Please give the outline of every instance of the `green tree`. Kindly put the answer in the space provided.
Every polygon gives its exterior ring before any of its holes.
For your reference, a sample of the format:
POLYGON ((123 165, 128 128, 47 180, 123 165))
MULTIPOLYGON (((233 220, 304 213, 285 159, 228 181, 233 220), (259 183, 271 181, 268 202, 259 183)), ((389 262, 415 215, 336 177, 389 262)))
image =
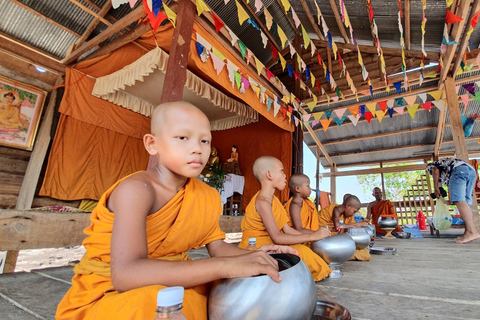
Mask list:
MULTIPOLYGON (((416 180, 420 179, 421 175, 425 174, 425 171, 411 171, 407 172, 384 173, 385 188, 384 192, 387 200, 396 201, 402 200, 404 195, 406 195, 406 191, 411 188, 412 185, 416 184, 416 180)), ((380 174, 373 174, 371 175, 361 175, 357 176, 358 183, 363 186, 363 191, 368 194, 372 193, 374 187, 382 187, 381 182, 381 178, 380 174)))

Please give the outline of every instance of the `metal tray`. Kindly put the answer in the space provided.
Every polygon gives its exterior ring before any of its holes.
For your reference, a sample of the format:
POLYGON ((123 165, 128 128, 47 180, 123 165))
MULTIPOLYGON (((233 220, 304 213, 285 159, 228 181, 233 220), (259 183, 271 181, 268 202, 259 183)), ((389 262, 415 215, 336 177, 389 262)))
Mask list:
POLYGON ((344 307, 340 305, 333 302, 322 300, 317 300, 316 307, 314 314, 311 320, 351 320, 352 318, 350 312, 344 307))
POLYGON ((380 247, 373 247, 370 249, 370 253, 372 254, 383 255, 394 255, 397 253, 397 249, 396 248, 380 247))

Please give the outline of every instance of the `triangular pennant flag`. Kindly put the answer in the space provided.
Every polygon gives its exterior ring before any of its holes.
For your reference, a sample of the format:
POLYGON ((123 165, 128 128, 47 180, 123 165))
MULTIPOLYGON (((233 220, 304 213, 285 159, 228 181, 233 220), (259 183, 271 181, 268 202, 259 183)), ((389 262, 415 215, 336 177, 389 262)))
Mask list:
POLYGON ((379 122, 380 123, 381 123, 386 113, 385 110, 377 110, 375 114, 379 122))
POLYGON ((464 84, 462 85, 464 89, 468 92, 473 95, 475 94, 475 84, 473 83, 467 83, 469 84, 464 84))
POLYGON ((342 118, 347 109, 348 108, 338 108, 340 109, 335 109, 334 111, 336 115, 338 118, 342 118))
POLYGON ((333 110, 328 110, 330 111, 325 111, 325 115, 327 119, 330 119, 331 117, 331 113, 332 115, 333 110))
POLYGON ((387 100, 378 102, 377 103, 379 106, 381 110, 385 112, 386 108, 387 100))
POLYGON ((218 57, 219 59, 223 61, 227 59, 223 54, 222 52, 218 50, 214 47, 212 47, 212 53, 218 57))
POLYGON ((248 89, 250 86, 250 82, 247 80, 249 79, 247 79, 242 76, 241 81, 244 88, 244 89, 248 89))
POLYGON ((264 67, 263 63, 256 57, 254 56, 256 67, 258 75, 260 75, 264 67))
POLYGON ((393 108, 389 108, 388 111, 390 118, 394 117, 393 116, 394 110, 393 108))
POLYGON ((387 107, 390 109, 394 107, 395 100, 388 100, 387 103, 387 107))
POLYGON ((432 98, 434 98, 435 101, 438 101, 441 97, 443 93, 443 90, 439 90, 435 91, 429 92, 428 93, 432 98))
POLYGON ((337 125, 338 126, 340 127, 343 122, 344 122, 347 117, 348 116, 344 116, 340 118, 335 117, 333 118, 337 125))
POLYGON ((406 107, 402 106, 401 107, 397 107, 393 108, 397 113, 402 115, 404 112, 404 108, 406 107))
POLYGON ((212 60, 214 68, 216 71, 218 76, 220 74, 223 69, 225 65, 225 62, 223 61, 218 57, 214 54, 210 55, 210 56, 212 60))
POLYGON ((400 106, 404 106, 405 104, 404 105, 404 100, 401 96, 400 98, 396 98, 394 99, 397 105, 400 106))
POLYGON ((286 14, 287 12, 290 8, 291 6, 289 2, 289 0, 281 0, 282 3, 286 14))
POLYGON ((313 101, 308 103, 307 102, 307 106, 309 109, 311 113, 315 107, 315 103, 313 101))
POLYGON ((429 111, 431 110, 431 106, 432 102, 430 101, 422 104, 422 108, 429 111))
POLYGON ((303 114, 302 116, 303 122, 305 122, 309 121, 310 117, 311 119, 311 114, 305 113, 307 114, 303 114))
POLYGON ((196 3, 196 7, 198 16, 199 16, 205 11, 210 11, 210 9, 203 0, 197 0, 196 3))
POLYGON ((328 130, 330 122, 331 122, 331 119, 321 119, 320 122, 323 128, 324 132, 326 132, 328 130))
POLYGON ((290 77, 293 77, 293 72, 294 72, 292 67, 287 63, 287 65, 286 63, 287 67, 288 73, 290 77))
POLYGON ((234 87, 235 83, 235 69, 234 69, 236 66, 228 60, 227 61, 227 65, 228 75, 229 79, 232 84, 232 87, 234 87))
POLYGON ((366 119, 369 124, 373 116, 371 112, 367 111, 368 112, 365 112, 364 116, 366 119))
POLYGON ((277 115, 280 108, 280 104, 279 103, 280 99, 278 97, 274 96, 274 116, 276 116, 277 115))
POLYGON ((318 122, 320 118, 324 115, 324 112, 318 112, 313 114, 315 121, 316 121, 318 122))
POLYGON ((395 88, 400 95, 401 92, 401 87, 402 83, 403 82, 399 81, 394 83, 393 84, 395 88))
POLYGON ((459 22, 463 20, 464 19, 454 14, 447 8, 446 10, 446 14, 445 23, 447 23, 454 24, 459 22))
POLYGON ((272 53, 273 58, 275 59, 277 57, 278 53, 278 52, 274 45, 269 41, 272 53))
POLYGON ((196 43, 196 47, 198 56, 201 57, 205 49, 203 45, 201 43, 197 42, 196 43))
POLYGON ((241 74, 236 71, 234 71, 235 82, 237 86, 237 89, 240 89, 242 76, 241 75, 241 74))
POLYGON ((255 0, 255 4, 254 4, 256 9, 256 13, 260 12, 260 11, 263 6, 263 4, 261 0, 255 0))
POLYGON ((365 113, 365 105, 360 105, 359 109, 360 107, 360 112, 363 116, 365 113))
POLYGON ((275 79, 275 75, 267 68, 265 68, 267 75, 269 82, 273 76, 275 79))
POLYGON ((418 95, 419 99, 420 97, 421 102, 425 102, 427 98, 427 94, 425 93, 421 93, 419 94, 418 95))
POLYGON ((464 108, 466 108, 468 104, 469 100, 469 98, 468 93, 460 96, 464 105, 464 108))
POLYGON ((480 12, 479 10, 471 20, 470 23, 471 27, 472 25, 472 31, 475 28, 478 22, 480 12))
POLYGON ((330 98, 335 102, 336 102, 340 99, 339 98, 338 96, 334 96, 330 98))
POLYGON ((227 27, 226 27, 231 39, 231 45, 234 46, 235 46, 235 45, 239 39, 238 38, 233 31, 232 31, 227 27))
POLYGON ((360 114, 355 115, 357 116, 352 115, 348 115, 348 117, 355 127, 356 126, 357 126, 358 121, 360 118, 360 114))
POLYGON ((284 71, 286 66, 286 61, 280 53, 279 58, 279 59, 281 63, 282 67, 282 71, 284 71))
POLYGON ((348 107, 348 109, 353 116, 355 117, 357 116, 359 107, 358 106, 354 106, 352 107, 348 107))
POLYGON ((377 113, 376 112, 376 103, 374 102, 375 103, 370 103, 366 104, 367 109, 373 114, 377 113))
POLYGON ((246 50, 246 46, 241 40, 237 40, 239 41, 237 42, 243 59, 245 59, 246 50))
POLYGON ((405 100, 407 105, 411 106, 415 103, 417 96, 415 95, 411 96, 404 97, 404 101, 405 100))
MULTIPOLYGON (((295 126, 298 126, 299 122, 299 120, 296 116, 295 118, 294 116, 295 126)), ((293 115, 292 116, 293 118, 293 115)))
POLYGON ((301 23, 296 13, 293 8, 292 8, 291 12, 293 20, 294 20, 296 28, 298 28, 298 27, 300 24, 301 23))
POLYGON ((266 22, 266 26, 268 30, 270 30, 272 26, 273 20, 272 16, 271 15, 267 9, 266 10, 266 6, 264 9, 264 13, 266 22))
POLYGON ((235 3, 236 1, 237 10, 238 14, 239 24, 242 25, 249 17, 248 13, 244 10, 241 4, 236 0, 235 3))
POLYGON ((165 13, 170 21, 171 21, 174 27, 176 27, 176 20, 177 16, 175 12, 169 8, 166 4, 163 5, 165 12, 165 13))
POLYGON ((310 38, 307 33, 303 26, 303 24, 301 28, 302 30, 302 34, 304 42, 304 48, 307 49, 310 44, 310 38))
POLYGON ((267 112, 269 112, 273 103, 273 99, 271 99, 271 98, 267 96, 267 112))
POLYGON ((283 49, 286 47, 286 43, 288 40, 288 39, 283 30, 280 26, 278 26, 277 31, 281 41, 282 50, 283 49))
POLYGON ((459 91, 459 90, 461 86, 460 85, 456 85, 455 89, 456 91, 457 96, 459 91))
POLYGON ((433 103, 439 110, 444 112, 445 110, 445 102, 444 100, 441 100, 437 101, 433 101, 433 103))
POLYGON ((219 33, 221 29, 224 25, 223 21, 214 13, 212 12, 213 17, 215 25, 216 32, 219 33))
POLYGON ((415 117, 416 113, 419 106, 419 104, 415 104, 412 106, 407 106, 408 113, 409 113, 413 120, 415 117))
POLYGON ((265 49, 268 43, 268 39, 266 35, 261 31, 260 34, 261 36, 264 49, 265 49))

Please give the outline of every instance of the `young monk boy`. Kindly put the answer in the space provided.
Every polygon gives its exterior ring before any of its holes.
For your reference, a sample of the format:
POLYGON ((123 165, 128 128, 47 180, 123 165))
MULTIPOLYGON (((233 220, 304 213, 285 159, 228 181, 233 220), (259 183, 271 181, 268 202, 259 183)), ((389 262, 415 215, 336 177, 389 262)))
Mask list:
POLYGON ((289 188, 294 195, 286 202, 285 207, 289 220, 288 225, 303 233, 312 233, 319 229, 318 218, 318 213, 313 203, 307 198, 311 195, 310 180, 305 174, 293 174, 289 180, 289 188))
MULTIPOLYGON (((368 222, 364 221, 356 223, 354 219, 354 214, 361 208, 361 201, 355 196, 350 194, 344 195, 343 203, 340 205, 333 204, 321 210, 318 215, 318 222, 321 227, 327 227, 331 230, 333 234, 343 233, 346 229, 360 227, 368 225, 368 222), (343 218, 344 223, 342 225, 339 221, 343 218)), ((366 247, 362 249, 357 249, 351 260, 370 261, 371 257, 366 247)))
POLYGON ((308 267, 315 281, 320 281, 330 274, 331 270, 322 258, 321 258, 308 247, 301 244, 308 242, 317 241, 330 235, 330 231, 322 228, 311 233, 302 233, 289 226, 287 213, 278 198, 274 196, 275 190, 283 190, 286 185, 286 178, 282 162, 274 157, 268 156, 259 157, 254 163, 253 168, 254 175, 261 184, 261 189, 251 200, 246 209, 244 218, 241 223, 243 235, 239 248, 247 248, 249 238, 256 238, 257 245, 267 244, 290 245, 299 252, 299 255, 308 267))
POLYGON ((248 252, 223 242, 224 234, 219 227, 219 219, 222 209, 220 197, 217 191, 196 179, 207 162, 210 154, 211 133, 209 119, 198 109, 185 101, 160 104, 153 112, 151 123, 151 134, 144 135, 144 145, 149 154, 156 157, 156 166, 146 171, 136 173, 120 180, 103 195, 91 216, 91 224, 85 231, 88 237, 82 242, 86 249, 86 254, 74 269, 75 275, 72 281, 72 286, 58 306, 56 319, 153 319, 156 314, 156 296, 159 290, 169 286, 181 286, 186 287, 182 313, 190 320, 197 319, 206 320, 208 288, 205 284, 217 279, 267 274, 280 283, 277 262, 264 252, 269 249, 281 252, 296 253, 290 247, 266 246, 259 250, 248 252), (191 261, 185 251, 205 245, 212 258, 191 261))

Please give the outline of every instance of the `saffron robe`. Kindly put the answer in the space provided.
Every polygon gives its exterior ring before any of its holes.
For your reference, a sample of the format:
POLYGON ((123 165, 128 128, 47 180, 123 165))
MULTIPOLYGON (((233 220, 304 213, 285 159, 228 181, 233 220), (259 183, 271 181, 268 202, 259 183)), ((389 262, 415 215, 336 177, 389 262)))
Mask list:
MULTIPOLYGON (((324 227, 328 226, 329 230, 331 230, 332 235, 338 234, 334 228, 333 215, 334 208, 338 205, 333 204, 321 210, 318 215, 319 226, 324 227)), ((350 260, 369 261, 372 259, 367 247, 362 249, 356 249, 354 254, 350 260)), ((354 216, 346 218, 342 215, 338 218, 343 218, 345 224, 355 223, 354 216)), ((341 229, 338 233, 344 233, 347 229, 341 229)))
MULTIPOLYGON (((86 254, 74 269, 75 275, 72 280, 72 286, 58 306, 56 319, 152 319, 156 316, 156 297, 159 290, 166 287, 161 285, 155 285, 134 289, 121 293, 114 289, 110 275, 110 244, 115 214, 109 211, 106 206, 108 197, 123 178, 110 188, 101 198, 91 215, 91 225, 83 231, 89 236, 82 242, 86 249, 86 254)), ((219 228, 219 218, 222 211, 220 196, 216 190, 196 179, 189 179, 185 186, 160 210, 148 216, 146 222, 148 257, 152 259, 177 260, 190 260, 185 251, 198 248, 213 241, 225 238, 225 234, 219 228)), ((209 285, 202 285, 185 290, 182 313, 189 319, 207 320, 207 299, 209 291, 209 285)))
MULTIPOLYGON (((315 208, 315 205, 309 199, 304 199, 302 205, 300 214, 301 218, 302 226, 303 228, 315 231, 319 229, 318 218, 318 212, 315 208)), ((291 202, 292 204, 293 197, 286 202, 285 207, 289 220, 288 222, 289 226, 293 227, 293 222, 291 217, 290 208, 291 202)))
MULTIPOLYGON (((267 231, 260 215, 256 209, 255 204, 259 191, 253 198, 252 198, 245 211, 245 215, 241 223, 242 230, 243 234, 241 243, 239 245, 240 248, 246 248, 248 245, 248 238, 256 238, 256 246, 259 247, 265 244, 272 244, 273 242, 267 231)), ((319 281, 328 276, 331 272, 331 270, 324 260, 310 249, 310 248, 302 244, 290 245, 290 246, 298 251, 300 257, 305 263, 312 274, 314 281, 319 281)), ((274 196, 272 204, 272 210, 274 219, 279 230, 281 231, 289 219, 285 210, 278 198, 274 196)))
MULTIPOLYGON (((371 207, 371 216, 372 224, 374 224, 376 229, 376 234, 379 235, 386 235, 386 231, 383 230, 379 227, 378 222, 380 216, 385 215, 389 215, 394 217, 396 218, 398 224, 398 217, 394 209, 394 207, 392 203, 388 200, 381 200, 381 201, 377 203, 374 207, 371 207)), ((403 232, 403 231, 397 224, 397 226, 393 232, 403 232)))

